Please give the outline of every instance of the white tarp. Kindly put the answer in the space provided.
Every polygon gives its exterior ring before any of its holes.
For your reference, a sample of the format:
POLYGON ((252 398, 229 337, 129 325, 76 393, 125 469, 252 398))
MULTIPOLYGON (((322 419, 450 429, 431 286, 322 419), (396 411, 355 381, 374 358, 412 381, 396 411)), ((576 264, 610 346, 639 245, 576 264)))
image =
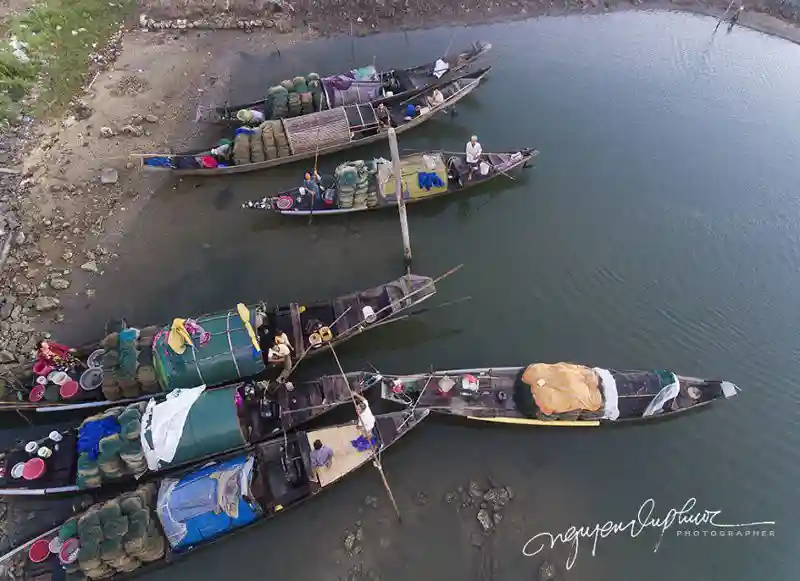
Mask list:
POLYGON ((441 78, 450 67, 448 63, 441 59, 438 59, 435 64, 433 74, 437 78, 441 78))
POLYGON ((647 417, 661 412, 665 403, 673 399, 679 395, 680 391, 680 385, 677 377, 675 374, 671 374, 673 378, 673 382, 661 390, 650 403, 643 414, 643 417, 647 417))
POLYGON ((604 398, 604 419, 615 420, 619 418, 618 397, 618 393, 615 380, 612 374, 606 369, 596 367, 592 369, 599 375, 604 398))
POLYGON ((162 463, 169 463, 174 457, 178 447, 188 415, 193 405, 205 390, 205 385, 199 387, 184 389, 177 389, 169 393, 165 401, 157 404, 154 399, 149 400, 145 411, 142 417, 141 432, 140 438, 143 452, 147 462, 149 470, 154 471, 158 470, 162 463))

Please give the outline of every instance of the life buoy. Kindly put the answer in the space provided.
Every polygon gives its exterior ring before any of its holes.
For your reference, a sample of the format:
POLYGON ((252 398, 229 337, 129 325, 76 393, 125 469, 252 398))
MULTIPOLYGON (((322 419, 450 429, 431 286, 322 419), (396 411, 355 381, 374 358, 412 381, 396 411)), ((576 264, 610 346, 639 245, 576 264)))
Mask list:
POLYGON ((280 195, 276 201, 276 205, 277 209, 282 210, 288 210, 292 208, 294 202, 292 197, 287 195, 280 195))

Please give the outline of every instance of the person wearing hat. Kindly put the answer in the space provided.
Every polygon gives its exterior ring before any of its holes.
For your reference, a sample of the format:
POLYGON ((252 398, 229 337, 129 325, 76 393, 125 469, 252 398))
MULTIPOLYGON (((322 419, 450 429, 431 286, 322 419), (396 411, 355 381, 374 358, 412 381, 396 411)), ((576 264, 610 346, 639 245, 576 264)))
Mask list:
POLYGON ((472 179, 473 173, 477 170, 482 153, 482 148, 476 135, 472 135, 469 142, 466 145, 466 162, 470 169, 468 179, 472 179))

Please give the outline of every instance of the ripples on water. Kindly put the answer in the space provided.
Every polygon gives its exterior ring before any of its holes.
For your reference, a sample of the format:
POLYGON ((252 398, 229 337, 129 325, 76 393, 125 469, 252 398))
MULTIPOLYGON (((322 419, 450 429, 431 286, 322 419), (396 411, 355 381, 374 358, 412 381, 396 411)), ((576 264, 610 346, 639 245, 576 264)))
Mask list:
MULTIPOLYGON (((738 398, 673 422, 607 431, 513 430, 430 424, 387 458, 388 473, 408 520, 402 528, 373 528, 368 534, 393 536, 391 549, 373 549, 364 557, 390 581, 432 577, 477 578, 475 556, 456 517, 438 505, 443 492, 487 472, 517 490, 518 501, 493 546, 494 579, 528 579, 537 563, 518 554, 525 539, 538 532, 632 517, 642 501, 653 496, 662 512, 696 495, 704 508, 722 510, 727 522, 778 519, 777 538, 737 541, 667 538, 654 555, 655 537, 605 540, 594 559, 587 543, 568 579, 600 581, 615 579, 752 581, 758 574, 788 580, 798 532, 790 517, 799 476, 797 293, 800 283, 797 140, 800 47, 739 28, 712 36, 714 19, 681 14, 632 12, 600 16, 545 19, 459 31, 454 46, 480 36, 494 43, 492 77, 451 119, 438 120, 402 137, 401 147, 460 149, 471 133, 478 133, 485 151, 532 145, 542 150, 535 168, 517 181, 498 183, 482 195, 409 208, 417 272, 437 273, 464 261, 467 268, 439 286, 444 300, 471 294, 468 305, 430 313, 415 325, 386 330, 341 351, 347 368, 364 367, 366 359, 389 372, 565 360, 623 368, 670 368, 689 375, 724 377, 743 386, 738 398), (410 500, 418 489, 426 491, 432 504, 421 513, 410 500)), ((361 216, 323 226, 287 225, 233 209, 266 187, 280 189, 297 180, 299 168, 288 168, 195 191, 155 199, 141 220, 151 228, 133 232, 120 266, 130 280, 148 281, 134 307, 138 318, 164 320, 189 303, 201 311, 251 298, 325 297, 394 276, 400 241, 394 217, 361 216), (192 223, 192 233, 168 241, 151 233, 155 224, 192 223), (209 271, 219 280, 237 280, 237 285, 209 285, 209 271), (264 258, 271 243, 282 250, 278 257, 264 258), (163 264, 140 258, 159 255, 163 264)), ((200 554, 165 574, 172 578, 213 579, 235 561, 242 577, 332 578, 350 561, 334 559, 343 529, 352 525, 364 494, 380 494, 374 473, 362 473, 342 488, 240 539, 200 554), (326 534, 307 538, 309 526, 326 534)), ((451 29, 358 39, 356 60, 390 67, 419 63, 449 44, 451 29)), ((260 77, 249 65, 239 77, 242 91, 258 94, 257 80, 308 69, 334 71, 350 63, 351 42, 328 41, 322 46, 300 46, 280 64, 272 58, 260 77)), ((98 299, 126 287, 122 275, 107 274, 98 284, 98 299)), ((119 305, 95 301, 97 319, 114 314, 119 305)), ((387 155, 382 147, 357 153, 387 155)))

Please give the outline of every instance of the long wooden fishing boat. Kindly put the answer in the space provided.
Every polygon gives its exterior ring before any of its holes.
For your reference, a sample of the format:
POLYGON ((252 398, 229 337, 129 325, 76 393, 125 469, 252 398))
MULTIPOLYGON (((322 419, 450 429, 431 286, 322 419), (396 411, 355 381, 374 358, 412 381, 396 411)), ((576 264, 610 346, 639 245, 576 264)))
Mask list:
MULTIPOLYGON (((243 209, 264 210, 288 216, 332 215, 379 209, 397 206, 396 181, 391 161, 381 158, 368 161, 360 160, 339 165, 332 176, 322 176, 320 181, 325 190, 319 196, 301 186, 275 195, 249 201, 242 205, 243 209)), ((402 196, 407 204, 463 192, 501 176, 508 177, 510 172, 525 167, 539 152, 534 149, 524 148, 516 151, 482 154, 478 170, 471 171, 467 163, 465 154, 451 154, 441 151, 416 153, 401 157, 402 196)))
POLYGON ((351 385, 340 374, 294 385, 290 382, 249 381, 208 391, 204 386, 174 391, 167 402, 163 393, 148 400, 115 407, 85 419, 69 429, 55 427, 46 438, 19 442, 0 457, 0 496, 46 496, 95 491, 102 487, 117 487, 128 482, 146 480, 235 451, 241 451, 307 423, 340 406, 352 402, 351 392, 361 393, 373 385, 363 382, 351 385))
POLYGON ((155 154, 132 154, 139 158, 144 169, 154 171, 167 171, 182 175, 214 176, 255 171, 313 158, 384 140, 391 125, 398 134, 418 126, 451 107, 475 90, 488 73, 491 67, 487 67, 455 77, 445 82, 431 85, 424 89, 413 91, 410 96, 393 96, 378 104, 347 105, 295 118, 267 121, 257 128, 238 128, 231 143, 222 143, 215 147, 198 151, 165 155, 155 154), (440 91, 444 100, 438 105, 432 104, 434 91, 440 91))
POLYGON ((209 388, 250 379, 274 378, 280 371, 287 372, 287 359, 277 361, 269 355, 276 338, 285 334, 291 349, 292 370, 302 362, 367 331, 407 318, 413 309, 436 293, 436 284, 463 266, 459 265, 435 279, 418 275, 410 274, 373 288, 312 304, 293 303, 283 306, 271 306, 263 303, 188 319, 193 330, 190 343, 182 353, 177 353, 171 345, 173 334, 180 336, 180 329, 172 329, 178 319, 167 325, 136 329, 133 337, 123 341, 124 332, 111 332, 101 341, 79 348, 74 355, 88 364, 91 369, 81 373, 101 375, 102 385, 95 381, 96 389, 81 389, 68 399, 61 397, 59 386, 48 383, 43 396, 36 382, 41 381, 34 360, 16 371, 13 377, 5 377, 0 411, 32 411, 38 414, 100 408, 146 400, 158 393, 205 384, 209 388))
POLYGON ((704 406, 712 402, 733 397, 740 390, 736 385, 727 381, 703 379, 677 375, 667 370, 647 371, 624 371, 562 363, 554 364, 539 363, 523 367, 457 369, 424 374, 391 376, 374 373, 347 374, 354 386, 361 380, 370 385, 380 378, 383 399, 420 409, 428 409, 435 413, 464 417, 470 420, 536 426, 593 427, 608 424, 646 421, 675 416, 704 406))
POLYGON ((296 77, 268 90, 268 95, 261 99, 235 105, 226 103, 222 106, 206 108, 198 107, 196 119, 236 127, 252 123, 253 110, 261 121, 287 117, 294 117, 335 108, 339 106, 381 102, 392 97, 409 97, 415 92, 452 79, 460 72, 477 63, 491 50, 492 46, 489 42, 476 41, 469 50, 445 56, 434 61, 406 69, 394 69, 378 72, 373 65, 352 70, 346 73, 321 78, 313 73, 303 77, 296 77))
POLYGON ((374 416, 376 421, 373 439, 368 442, 355 422, 306 432, 300 431, 256 445, 252 451, 237 454, 148 483, 105 502, 93 505, 81 514, 0 557, 0 564, 18 571, 17 580, 31 580, 80 573, 88 579, 111 579, 118 581, 140 573, 147 574, 201 548, 249 528, 313 497, 380 455, 421 423, 429 414, 428 410, 404 411, 374 416), (333 451, 330 465, 317 468, 313 464, 311 451, 317 439, 333 451), (48 547, 55 549, 59 554, 48 552, 48 547))

